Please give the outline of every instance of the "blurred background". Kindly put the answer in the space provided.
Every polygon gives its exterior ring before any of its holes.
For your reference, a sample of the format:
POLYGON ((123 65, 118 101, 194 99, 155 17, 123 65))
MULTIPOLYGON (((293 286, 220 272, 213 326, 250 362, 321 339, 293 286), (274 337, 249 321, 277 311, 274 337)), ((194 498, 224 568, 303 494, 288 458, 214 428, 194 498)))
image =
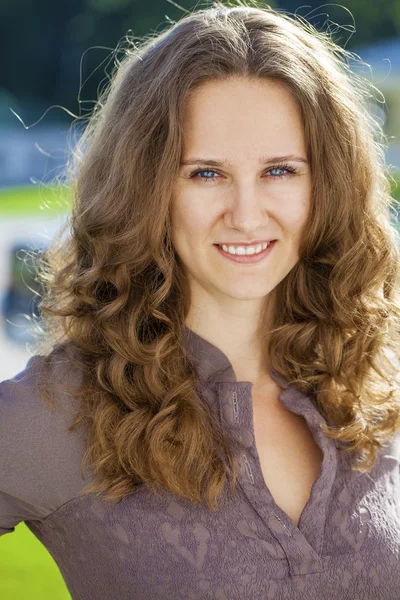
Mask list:
MULTIPOLYGON (((0 86, 0 354, 0 381, 10 378, 24 369, 30 353, 27 345, 32 341, 32 315, 36 314, 41 291, 35 280, 30 249, 43 250, 67 217, 68 189, 61 192, 54 187, 55 179, 62 176, 68 159, 67 150, 79 136, 100 92, 108 82, 117 60, 127 43, 148 34, 156 35, 172 22, 178 21, 187 10, 209 6, 211 2, 198 3, 166 0, 72 0, 58 4, 49 0, 3 0, 0 6, 0 41, 3 59, 0 86)), ((386 161, 395 179, 400 180, 400 0, 383 0, 379 3, 362 0, 347 0, 339 4, 325 4, 308 0, 306 7, 294 0, 277 0, 268 2, 252 2, 253 6, 270 6, 291 13, 296 12, 319 30, 331 32, 335 41, 348 50, 354 52, 367 64, 362 67, 354 65, 358 73, 373 83, 383 95, 369 107, 383 127, 389 141, 386 161)), ((0 596, 2 600, 65 599, 70 597, 53 559, 22 523, 13 534, 0 537, 0 596)), ((393 183, 393 196, 400 200, 400 186, 393 183)))

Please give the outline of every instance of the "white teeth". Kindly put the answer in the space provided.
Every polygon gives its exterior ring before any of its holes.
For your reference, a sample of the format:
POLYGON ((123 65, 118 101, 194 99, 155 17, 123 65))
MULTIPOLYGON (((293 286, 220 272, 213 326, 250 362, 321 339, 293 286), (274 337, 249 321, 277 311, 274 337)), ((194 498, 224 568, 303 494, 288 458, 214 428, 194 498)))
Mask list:
POLYGON ((266 248, 269 244, 269 242, 265 242, 267 243, 260 244, 256 246, 251 246, 245 247, 237 246, 239 247, 232 246, 220 245, 224 251, 234 255, 250 255, 259 253, 266 248))

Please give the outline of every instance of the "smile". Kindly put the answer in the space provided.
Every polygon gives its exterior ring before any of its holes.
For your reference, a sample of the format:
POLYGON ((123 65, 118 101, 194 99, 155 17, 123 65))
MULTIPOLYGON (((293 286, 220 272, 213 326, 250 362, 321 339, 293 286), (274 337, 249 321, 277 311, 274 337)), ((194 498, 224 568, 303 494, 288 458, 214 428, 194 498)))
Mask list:
POLYGON ((251 264, 259 262, 266 258, 272 250, 275 245, 277 240, 274 240, 267 245, 263 244, 264 247, 259 252, 252 254, 247 255, 245 254, 231 254, 223 249, 219 245, 215 245, 216 248, 222 256, 234 262, 238 263, 247 264, 251 264))

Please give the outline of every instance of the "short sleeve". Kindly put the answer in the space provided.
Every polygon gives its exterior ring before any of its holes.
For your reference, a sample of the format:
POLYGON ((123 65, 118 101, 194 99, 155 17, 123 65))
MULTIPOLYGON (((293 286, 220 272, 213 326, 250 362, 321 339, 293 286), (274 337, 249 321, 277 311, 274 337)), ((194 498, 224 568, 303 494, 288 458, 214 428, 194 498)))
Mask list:
MULTIPOLYGON (((45 518, 65 503, 77 496, 86 483, 82 478, 81 470, 81 461, 84 449, 83 438, 79 430, 72 432, 68 430, 76 415, 78 401, 66 392, 57 392, 53 408, 45 400, 40 392, 39 377, 46 361, 46 356, 37 355, 30 358, 24 370, 13 378, 0 383, 0 535, 14 531, 16 525, 22 521, 37 521, 45 518)), ((50 368, 50 376, 52 380, 74 385, 78 382, 78 374, 70 368, 65 360, 57 360, 50 368)), ((60 353, 53 351, 52 359, 60 359, 60 353)))
POLYGON ((46 517, 47 513, 42 510, 40 506, 31 505, 22 499, 0 490, 0 536, 14 531, 16 525, 23 521, 39 520, 46 517))

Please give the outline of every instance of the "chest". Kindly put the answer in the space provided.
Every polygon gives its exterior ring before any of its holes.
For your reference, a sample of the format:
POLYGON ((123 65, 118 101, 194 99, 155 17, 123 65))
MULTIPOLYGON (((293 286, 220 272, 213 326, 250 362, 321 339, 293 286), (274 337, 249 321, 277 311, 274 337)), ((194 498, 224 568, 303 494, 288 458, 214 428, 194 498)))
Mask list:
POLYGON ((323 453, 315 441, 306 421, 304 418, 289 411, 277 399, 278 389, 275 398, 266 397, 265 393, 253 391, 253 413, 255 441, 264 480, 276 503, 292 520, 297 525, 302 511, 309 498, 312 485, 320 475, 323 453))

